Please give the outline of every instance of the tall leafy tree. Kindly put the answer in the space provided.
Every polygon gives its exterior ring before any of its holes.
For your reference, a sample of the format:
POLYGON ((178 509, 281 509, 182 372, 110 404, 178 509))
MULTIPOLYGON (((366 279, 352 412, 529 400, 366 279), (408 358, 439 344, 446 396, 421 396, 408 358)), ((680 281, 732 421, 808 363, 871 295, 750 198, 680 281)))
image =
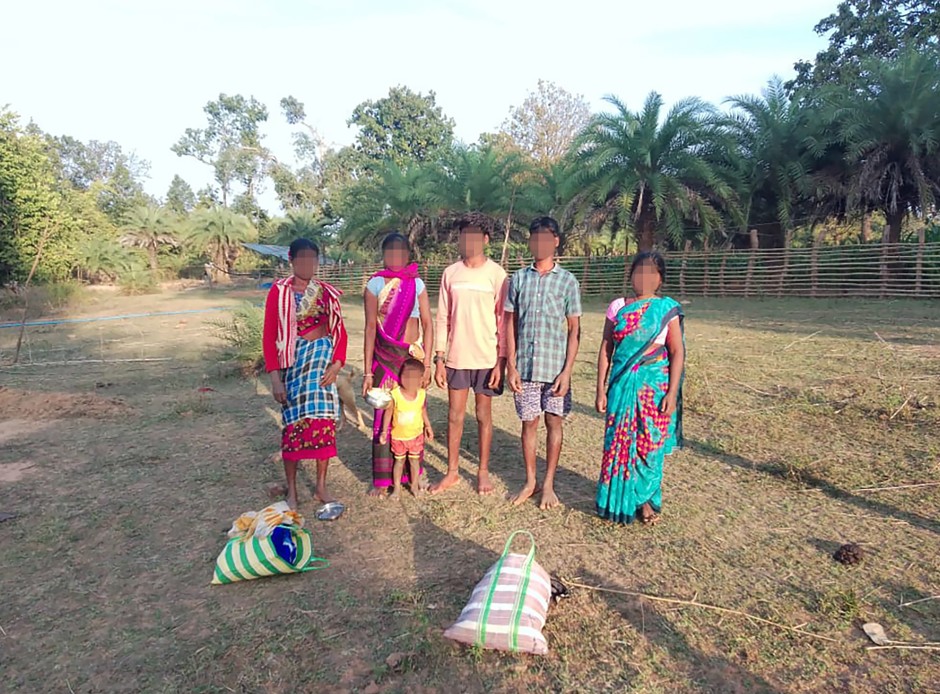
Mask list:
POLYGON ((887 225, 886 243, 899 243, 904 218, 914 212, 927 212, 934 209, 940 189, 940 58, 937 54, 911 50, 892 61, 870 61, 864 65, 865 77, 856 88, 834 86, 824 94, 840 144, 844 149, 848 173, 846 181, 847 204, 850 209, 878 209, 885 214, 887 225))
POLYGON ((77 248, 77 256, 74 268, 82 279, 97 282, 101 281, 110 282, 135 269, 137 258, 129 251, 114 239, 101 235, 88 235, 82 239, 77 248))
POLYGON ((190 218, 190 224, 186 238, 187 243, 205 255, 221 273, 216 279, 223 281, 228 281, 240 252, 242 243, 252 241, 257 238, 257 232, 248 218, 223 207, 196 210, 190 218))
POLYGON ((734 191, 707 155, 708 147, 716 136, 712 124, 714 111, 699 99, 685 99, 676 104, 662 118, 663 102, 661 96, 653 91, 639 112, 632 112, 616 97, 606 98, 615 111, 598 115, 576 142, 580 184, 583 188, 585 204, 594 205, 620 227, 627 227, 634 233, 641 250, 651 250, 658 239, 682 242, 687 226, 697 227, 704 233, 712 233, 722 225, 721 208, 735 206, 734 191))
POLYGON ((68 214, 68 191, 63 192, 57 182, 56 169, 41 134, 25 132, 14 113, 0 109, 0 282, 25 279, 45 234, 46 240, 37 273, 37 279, 61 279, 67 276, 74 262, 77 231, 68 214))
POLYGON ((222 93, 217 100, 208 102, 204 108, 207 120, 206 127, 199 129, 187 128, 184 134, 171 150, 179 156, 190 156, 213 168, 215 181, 220 187, 222 206, 228 206, 233 196, 233 188, 236 183, 242 183, 246 195, 253 198, 261 181, 268 154, 264 147, 261 126, 268 118, 267 108, 253 97, 247 98, 241 95, 227 95, 222 93))
POLYGON ((539 80, 536 90, 529 93, 521 105, 511 108, 509 116, 501 128, 501 132, 507 134, 520 150, 524 152, 541 166, 546 167, 558 162, 567 152, 575 138, 591 121, 591 113, 589 105, 583 96, 570 93, 552 82, 539 80))
POLYGON ((165 207, 172 212, 178 215, 185 215, 192 211, 196 204, 196 197, 191 186, 182 178, 178 175, 175 175, 166 194, 165 207))
POLYGON ((390 161, 401 167, 412 161, 423 162, 433 159, 453 141, 454 121, 445 115, 436 102, 436 94, 432 91, 426 95, 415 92, 404 86, 397 86, 390 89, 387 97, 363 102, 356 107, 347 123, 358 128, 355 149, 371 162, 390 161))
POLYGON ((930 52, 940 49, 940 6, 934 0, 842 0, 834 13, 821 20, 814 29, 818 35, 829 35, 829 46, 817 54, 814 61, 800 61, 794 66, 798 76, 787 85, 792 89, 810 90, 835 83, 853 85, 864 76, 865 66, 872 58, 895 59, 908 49, 930 52))
POLYGON ((154 271, 158 270, 158 253, 162 247, 177 247, 178 243, 172 229, 173 222, 166 210, 154 205, 133 208, 126 216, 121 241, 125 246, 140 248, 147 253, 150 269, 154 271))

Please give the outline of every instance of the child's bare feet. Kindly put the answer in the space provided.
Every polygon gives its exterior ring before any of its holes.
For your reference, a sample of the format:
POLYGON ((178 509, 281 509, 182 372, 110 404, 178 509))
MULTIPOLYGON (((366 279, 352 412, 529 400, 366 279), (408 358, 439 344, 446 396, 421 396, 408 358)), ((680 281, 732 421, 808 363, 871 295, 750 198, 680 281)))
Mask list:
POLYGON ((489 480, 488 471, 482 470, 478 473, 478 494, 483 495, 488 495, 493 492, 493 488, 489 480))
POLYGON ((515 506, 522 504, 534 495, 537 491, 537 485, 534 483, 527 483, 518 493, 510 498, 511 504, 515 506))
POLYGON ((393 489, 388 498, 393 501, 399 501, 402 499, 402 495, 400 489, 393 489))
POLYGON ((373 486, 366 494, 371 497, 386 498, 386 489, 381 487, 377 487, 373 486))
POLYGON ((441 481, 431 487, 430 492, 433 495, 444 491, 455 485, 459 480, 459 476, 457 470, 452 473, 449 471, 441 481))
POLYGON ((548 510, 560 505, 561 503, 554 491, 552 487, 546 486, 542 492, 539 508, 542 510, 548 510))

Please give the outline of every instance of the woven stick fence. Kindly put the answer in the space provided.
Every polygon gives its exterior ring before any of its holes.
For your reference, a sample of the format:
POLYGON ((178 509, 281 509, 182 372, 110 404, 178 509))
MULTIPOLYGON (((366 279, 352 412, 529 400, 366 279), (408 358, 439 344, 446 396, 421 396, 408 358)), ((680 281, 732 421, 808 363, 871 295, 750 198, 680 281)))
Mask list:
MULTIPOLYGON (((901 298, 940 298, 940 243, 924 244, 868 245, 780 249, 689 251, 667 253, 667 281, 664 290, 677 296, 738 297, 820 297, 901 298)), ((577 277, 584 296, 612 297, 624 293, 626 260, 623 256, 574 256, 560 258, 559 262, 577 277)), ((381 267, 377 264, 321 266, 320 277, 348 292, 360 292, 371 275, 381 267)), ((438 286, 446 262, 421 262, 421 276, 432 290, 438 286)), ((508 259, 506 270, 511 272, 530 263, 528 259, 518 256, 508 259)))

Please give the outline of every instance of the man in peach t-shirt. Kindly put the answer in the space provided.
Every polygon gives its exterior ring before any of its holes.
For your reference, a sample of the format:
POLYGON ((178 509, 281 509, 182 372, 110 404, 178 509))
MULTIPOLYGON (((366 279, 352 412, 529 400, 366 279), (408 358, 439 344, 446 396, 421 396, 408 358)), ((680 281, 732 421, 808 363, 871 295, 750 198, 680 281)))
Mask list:
POLYGON ((469 390, 473 388, 480 449, 479 454, 478 493, 487 494, 493 491, 487 474, 493 433, 491 399, 501 394, 506 352, 502 331, 503 311, 507 287, 507 273, 483 254, 494 226, 491 218, 478 213, 469 213, 458 221, 458 244, 461 260, 447 268, 443 273, 438 305, 435 355, 436 383, 440 388, 448 388, 449 409, 448 426, 448 469, 444 478, 431 489, 432 493, 444 491, 458 481, 459 454, 469 390))

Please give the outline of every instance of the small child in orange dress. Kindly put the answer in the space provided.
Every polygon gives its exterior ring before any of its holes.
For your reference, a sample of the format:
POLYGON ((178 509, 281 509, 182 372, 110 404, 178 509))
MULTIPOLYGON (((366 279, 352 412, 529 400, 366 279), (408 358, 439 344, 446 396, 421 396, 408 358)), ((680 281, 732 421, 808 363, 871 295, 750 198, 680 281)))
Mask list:
POLYGON ((415 359, 409 359, 403 364, 400 374, 401 385, 391 392, 391 402, 384 412, 384 421, 380 443, 385 444, 388 440, 389 425, 391 425, 391 450, 393 458, 393 489, 391 497, 400 498, 402 476, 406 460, 409 465, 410 484, 412 492, 416 497, 425 494, 420 483, 420 462, 424 447, 425 440, 433 441, 434 434, 426 409, 426 390, 421 386, 425 370, 424 363, 415 359))

